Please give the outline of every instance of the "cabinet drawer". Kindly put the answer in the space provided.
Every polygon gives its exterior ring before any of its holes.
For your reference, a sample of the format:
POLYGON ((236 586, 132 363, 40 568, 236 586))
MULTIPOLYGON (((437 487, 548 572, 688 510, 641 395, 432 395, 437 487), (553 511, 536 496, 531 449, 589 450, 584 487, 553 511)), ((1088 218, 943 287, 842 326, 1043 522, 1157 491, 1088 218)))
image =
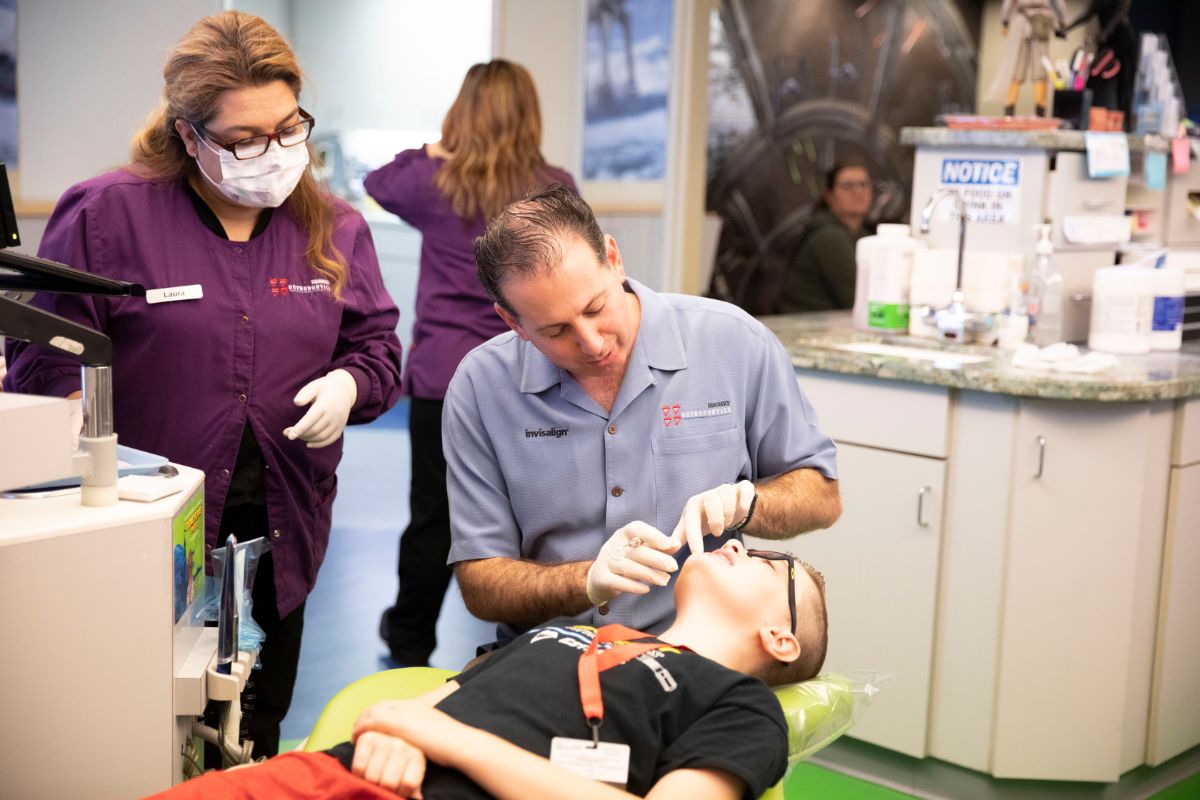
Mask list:
MULTIPOLYGON (((1092 179, 1088 176, 1086 154, 1081 152, 1059 152, 1056 157, 1054 170, 1050 172, 1047 187, 1046 216, 1053 221, 1053 240, 1056 248, 1070 246, 1063 234, 1063 220, 1067 217, 1096 216, 1120 216, 1124 214, 1126 197, 1127 177, 1119 177, 1092 179)), ((1103 245, 1095 245, 1088 249, 1112 249, 1103 245)))
POLYGON ((836 441, 942 458, 946 457, 949 404, 949 388, 885 381, 877 379, 808 370, 797 370, 798 383, 815 409, 821 430, 836 441))

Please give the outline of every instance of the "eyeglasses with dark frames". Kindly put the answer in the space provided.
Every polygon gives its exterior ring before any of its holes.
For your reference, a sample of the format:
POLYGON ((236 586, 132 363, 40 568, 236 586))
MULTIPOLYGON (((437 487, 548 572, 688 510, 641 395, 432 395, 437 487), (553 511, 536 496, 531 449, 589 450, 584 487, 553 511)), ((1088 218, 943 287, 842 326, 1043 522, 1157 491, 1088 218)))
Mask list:
POLYGON ((788 569, 788 604, 791 627, 791 632, 795 635, 797 631, 797 613, 795 596, 796 578, 796 558, 790 554, 776 551, 749 549, 745 553, 750 557, 770 561, 783 561, 787 563, 788 569))
POLYGON ((194 128, 217 146, 229 151, 239 160, 250 160, 266 153, 272 141, 276 141, 283 147, 290 147, 302 144, 308 140, 316 120, 302 108, 297 108, 302 120, 282 128, 271 134, 261 134, 229 142, 223 142, 215 137, 211 132, 201 125, 193 124, 194 128))

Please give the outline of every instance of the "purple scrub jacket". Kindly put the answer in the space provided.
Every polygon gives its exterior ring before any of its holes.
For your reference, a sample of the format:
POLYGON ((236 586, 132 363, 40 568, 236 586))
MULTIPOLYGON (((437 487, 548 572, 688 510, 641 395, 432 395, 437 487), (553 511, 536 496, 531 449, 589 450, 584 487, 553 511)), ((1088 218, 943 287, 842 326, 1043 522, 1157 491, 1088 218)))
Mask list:
MULTIPOLYGON (((105 332, 114 342, 114 415, 118 441, 205 471, 206 545, 215 547, 220 519, 244 426, 250 424, 265 459, 264 483, 275 565, 278 610, 282 616, 297 607, 312 589, 327 547, 342 440, 319 450, 285 438, 283 432, 307 411, 291 401, 302 385, 336 368, 345 368, 357 382, 358 394, 349 422, 368 423, 390 408, 400 395, 401 348, 395 330, 399 313, 384 287, 371 236, 362 216, 337 200, 334 244, 350 267, 340 304, 303 258, 308 236, 283 205, 272 217, 264 232, 248 242, 230 242, 206 229, 180 182, 147 179, 121 169, 71 187, 58 201, 38 254, 83 270, 142 284, 148 289, 201 284, 203 299, 149 304, 142 298, 99 298, 39 294, 32 304, 105 332)), ((81 387, 78 363, 39 347, 9 340, 6 390, 62 397, 81 387)))
MULTIPOLYGON (((485 222, 481 214, 467 222, 454 214, 447 199, 432 181, 444 160, 429 157, 424 148, 402 151, 390 163, 370 173, 363 182, 367 193, 383 207, 423 233, 412 342, 405 366, 403 389, 406 395, 427 400, 442 400, 458 364, 471 349, 509 329, 496 313, 477 276, 473 240, 484 233, 485 222)), ((539 187, 560 183, 578 191, 571 175, 560 169, 546 165, 535 178, 539 187)))

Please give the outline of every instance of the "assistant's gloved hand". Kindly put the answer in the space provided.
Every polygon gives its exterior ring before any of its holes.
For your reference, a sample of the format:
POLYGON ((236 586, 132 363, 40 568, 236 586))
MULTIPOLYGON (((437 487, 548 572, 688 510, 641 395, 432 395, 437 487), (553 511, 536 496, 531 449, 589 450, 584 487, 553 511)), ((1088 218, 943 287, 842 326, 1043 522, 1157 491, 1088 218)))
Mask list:
POLYGON ((352 375, 344 369, 335 369, 323 376, 310 382, 300 389, 293 401, 296 406, 312 405, 297 423, 282 432, 287 438, 293 440, 298 438, 306 441, 309 448, 319 448, 327 446, 341 437, 351 410, 357 398, 357 385, 352 375))
POLYGON ((667 554, 676 552, 680 545, 647 523, 635 521, 619 529, 606 541, 587 573, 587 594, 593 604, 600 605, 623 593, 645 594, 649 591, 648 584, 664 586, 669 582, 671 573, 679 569, 676 561, 667 554))
POLYGON ((672 534, 672 539, 680 546, 685 543, 689 545, 693 555, 704 553, 703 538, 705 534, 719 536, 725 531, 736 526, 740 527, 747 522, 756 493, 755 485, 746 479, 735 484, 723 484, 715 488, 695 495, 687 501, 680 519, 672 534))

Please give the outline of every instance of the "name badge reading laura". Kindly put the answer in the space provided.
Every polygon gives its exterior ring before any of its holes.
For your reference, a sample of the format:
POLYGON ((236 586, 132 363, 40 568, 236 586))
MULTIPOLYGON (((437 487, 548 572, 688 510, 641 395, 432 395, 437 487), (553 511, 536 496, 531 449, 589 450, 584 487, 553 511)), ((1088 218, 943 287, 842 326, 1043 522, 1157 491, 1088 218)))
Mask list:
POLYGON ((152 304, 202 299, 203 295, 202 285, 198 284, 146 290, 146 302, 152 304))
POLYGON ((559 766, 591 779, 611 784, 622 790, 628 782, 630 751, 630 747, 625 744, 601 742, 594 744, 589 740, 575 739, 563 737, 553 737, 551 744, 550 760, 559 766))

